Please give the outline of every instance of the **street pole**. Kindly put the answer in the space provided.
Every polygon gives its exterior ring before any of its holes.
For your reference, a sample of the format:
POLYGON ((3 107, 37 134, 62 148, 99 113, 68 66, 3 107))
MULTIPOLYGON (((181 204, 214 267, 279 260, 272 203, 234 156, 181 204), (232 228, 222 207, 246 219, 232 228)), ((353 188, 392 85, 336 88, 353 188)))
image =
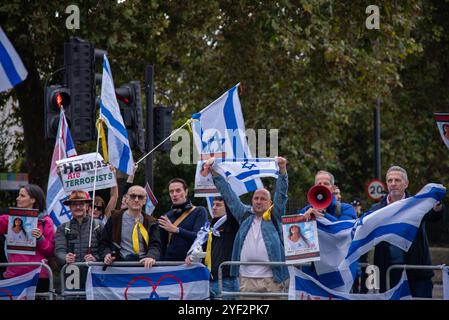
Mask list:
POLYGON ((381 180, 381 159, 380 138, 381 138, 380 133, 381 130, 380 125, 380 100, 378 97, 376 101, 376 106, 374 110, 374 166, 375 178, 381 180))
MULTIPOLYGON (((154 70, 152 65, 147 65, 145 72, 145 86, 146 108, 146 146, 146 153, 152 150, 154 146, 153 133, 153 113, 154 91, 154 70)), ((154 190, 153 179, 153 162, 154 156, 152 152, 145 160, 145 178, 146 182, 150 185, 151 189, 154 190)))

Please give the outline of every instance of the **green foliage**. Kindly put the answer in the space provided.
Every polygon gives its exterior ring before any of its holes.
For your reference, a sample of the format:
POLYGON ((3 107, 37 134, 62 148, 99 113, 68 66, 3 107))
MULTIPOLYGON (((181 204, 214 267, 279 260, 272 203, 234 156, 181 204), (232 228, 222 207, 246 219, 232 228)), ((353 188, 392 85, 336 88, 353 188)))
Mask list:
MULTIPOLYGON (((427 182, 440 182, 448 186, 446 149, 439 136, 433 117, 435 111, 447 111, 449 82, 448 43, 449 6, 445 0, 375 1, 380 8, 380 30, 366 30, 365 25, 367 1, 295 1, 291 0, 260 2, 242 0, 224 1, 142 1, 108 2, 84 1, 79 4, 81 15, 81 30, 66 30, 64 9, 70 2, 23 1, 15 0, 0 5, 2 25, 29 69, 39 76, 40 86, 28 86, 33 95, 42 96, 45 79, 63 64, 63 42, 73 35, 95 42, 96 47, 108 50, 116 86, 134 79, 144 81, 144 66, 154 63, 156 88, 169 93, 175 105, 175 120, 180 124, 236 83, 241 82, 243 90, 240 95, 247 128, 279 128, 279 153, 287 158, 289 163, 290 197, 295 206, 302 206, 316 170, 325 169, 334 173, 346 201, 356 196, 363 197, 365 184, 373 177, 373 109, 377 99, 381 99, 382 151, 382 173, 392 164, 399 164, 407 169, 411 178, 411 191, 416 192, 427 182)), ((194 165, 173 166, 166 155, 157 155, 155 163, 156 195, 161 198, 166 196, 166 184, 171 177, 182 176, 193 182, 194 165)), ((31 145, 44 143, 37 138, 42 132, 23 121, 25 130, 26 158, 29 164, 35 161, 45 164, 48 157, 31 152, 31 145)), ((47 176, 48 164, 36 168, 40 180, 47 176)), ((25 110, 23 94, 17 90, 21 110, 25 110)), ((35 103, 34 112, 43 113, 42 104, 35 103)), ((20 118, 36 117, 27 110, 20 118)), ((90 151, 92 147, 79 147, 90 151)))

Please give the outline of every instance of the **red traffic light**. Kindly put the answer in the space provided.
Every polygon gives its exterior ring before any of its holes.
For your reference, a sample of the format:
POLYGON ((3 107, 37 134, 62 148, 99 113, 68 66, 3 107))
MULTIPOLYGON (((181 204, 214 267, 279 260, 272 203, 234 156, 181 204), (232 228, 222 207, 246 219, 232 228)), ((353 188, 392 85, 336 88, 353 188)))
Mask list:
POLYGON ((69 106, 70 102, 70 95, 67 89, 63 88, 55 90, 54 89, 53 95, 51 100, 53 106, 59 108, 59 109, 63 107, 67 108, 69 106))

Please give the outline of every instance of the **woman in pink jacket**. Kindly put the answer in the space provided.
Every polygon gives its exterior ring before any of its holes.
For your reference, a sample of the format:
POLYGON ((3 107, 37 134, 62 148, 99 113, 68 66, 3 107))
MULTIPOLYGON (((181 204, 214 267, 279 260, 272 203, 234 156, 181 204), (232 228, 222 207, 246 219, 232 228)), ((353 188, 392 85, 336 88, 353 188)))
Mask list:
MULTIPOLYGON (((54 225, 52 219, 46 214, 45 207, 45 194, 39 186, 32 184, 28 184, 20 188, 18 197, 16 199, 16 206, 19 208, 39 209, 39 214, 37 228, 32 230, 31 236, 37 239, 36 244, 36 255, 14 254, 8 254, 8 262, 40 262, 47 259, 53 255, 55 243, 54 242, 54 225)), ((15 266, 13 267, 8 267, 0 278, 12 278, 26 273, 36 268, 35 266, 15 266)), ((47 292, 49 287, 48 271, 42 267, 37 287, 37 292, 47 292)), ((6 234, 8 231, 8 225, 9 215, 0 215, 0 234, 6 234)))

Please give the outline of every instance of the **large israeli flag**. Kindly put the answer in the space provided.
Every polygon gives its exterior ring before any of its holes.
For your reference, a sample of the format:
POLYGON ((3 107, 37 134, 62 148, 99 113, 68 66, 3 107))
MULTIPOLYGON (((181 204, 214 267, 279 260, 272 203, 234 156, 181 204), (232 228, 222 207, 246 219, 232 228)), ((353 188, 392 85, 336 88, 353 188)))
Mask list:
MULTIPOLYGON (((201 160, 207 160, 208 157, 235 159, 242 158, 246 159, 252 157, 246 138, 245 131, 245 126, 240 101, 238 95, 238 89, 239 83, 212 103, 202 110, 192 116, 192 121, 193 135, 196 147, 201 156, 201 160)), ((256 190, 264 186, 259 178, 248 179, 243 182, 231 177, 228 181, 234 191, 239 195, 256 190)), ((202 164, 198 163, 199 167, 202 164)))
POLYGON ((116 96, 111 69, 106 55, 104 55, 101 93, 100 108, 100 117, 106 122, 108 129, 108 140, 109 162, 117 169, 129 175, 133 174, 134 161, 129 143, 127 131, 122 118, 116 96))
POLYGON ((402 276, 398 284, 393 288, 386 292, 378 294, 354 294, 346 293, 330 289, 325 286, 315 279, 294 267, 289 267, 290 278, 289 293, 289 300, 411 300, 411 295, 405 270, 403 271, 402 276))
POLYGON ((12 88, 27 78, 28 73, 20 57, 17 53, 15 49, 10 42, 2 28, 0 26, 0 92, 6 91, 12 88))
POLYGON ((35 296, 36 288, 40 273, 41 267, 38 268, 27 273, 16 277, 3 280, 0 280, 0 300, 34 300, 35 296))
POLYGON ((444 198, 446 190, 443 185, 430 183, 425 186, 414 196, 393 203, 377 211, 368 213, 356 220, 351 220, 331 222, 325 218, 317 218, 318 234, 319 239, 321 260, 314 263, 318 280, 326 287, 340 291, 349 292, 356 274, 358 259, 381 241, 385 241, 405 251, 409 249, 415 237, 424 215, 431 210, 436 203, 444 198))
POLYGON ((104 272, 101 266, 90 267, 88 273, 86 285, 86 295, 88 300, 204 300, 209 298, 209 279, 210 275, 208 269, 203 265, 153 267, 149 269, 141 267, 110 267, 104 272))
POLYGON ((57 137, 55 143, 55 145, 52 157, 47 188, 46 207, 48 212, 54 223, 55 228, 59 226, 60 224, 70 220, 72 216, 70 209, 63 204, 63 203, 68 197, 64 191, 62 183, 60 178, 57 174, 57 166, 56 161, 72 157, 77 155, 67 122, 63 109, 61 109, 60 113, 57 137))

